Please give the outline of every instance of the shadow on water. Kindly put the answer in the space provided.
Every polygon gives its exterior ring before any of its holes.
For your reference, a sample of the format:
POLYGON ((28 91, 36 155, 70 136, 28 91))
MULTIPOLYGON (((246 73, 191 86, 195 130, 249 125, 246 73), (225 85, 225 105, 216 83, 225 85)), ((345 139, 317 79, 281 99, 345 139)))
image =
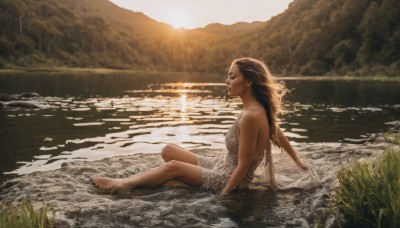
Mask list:
MULTIPOLYGON (((139 73, 134 75, 130 74, 97 75, 93 74, 68 74, 30 73, 32 74, 6 75, 0 75, 0 93, 4 93, 13 94, 27 92, 36 92, 43 96, 71 97, 115 97, 127 95, 126 91, 145 91, 136 93, 140 95, 150 96, 161 95, 158 93, 149 93, 149 89, 151 90, 164 85, 171 89, 171 83, 198 83, 220 83, 224 85, 225 75, 207 74, 173 73, 155 73, 151 74, 139 73)), ((399 104, 398 97, 400 97, 399 82, 371 81, 360 81, 354 80, 350 81, 340 80, 299 80, 291 79, 284 82, 292 92, 286 99, 291 102, 297 102, 305 104, 323 104, 341 106, 370 106, 399 104)), ((226 92, 224 88, 212 88, 212 95, 222 96, 226 96, 226 92)))
POLYGON ((284 221, 277 216, 275 212, 278 201, 277 193, 273 191, 265 191, 247 190, 240 193, 234 193, 229 196, 225 196, 222 200, 222 204, 226 209, 227 216, 239 227, 247 226, 251 227, 255 225, 269 225, 283 223, 284 221))
MULTIPOLYGON (((217 227, 246 227, 275 226, 284 224, 294 219, 294 214, 287 214, 283 216, 285 213, 282 209, 280 203, 287 201, 284 194, 279 195, 276 191, 272 191, 246 190, 238 192, 234 192, 229 195, 223 196, 208 193, 198 188, 183 188, 179 189, 169 188, 142 188, 136 189, 131 193, 127 195, 116 195, 117 200, 123 200, 127 199, 136 200, 138 199, 148 201, 167 201, 174 202, 175 206, 175 213, 184 213, 180 210, 186 205, 190 204, 192 208, 201 207, 208 212, 213 213, 206 213, 200 209, 192 211, 199 218, 204 218, 208 224, 217 227), (204 201, 207 201, 208 206, 204 205, 204 201)), ((186 222, 191 223, 188 217, 185 221, 171 221, 175 224, 182 222, 186 222)), ((179 217, 175 215, 173 216, 166 216, 170 219, 179 217)), ((304 193, 303 191, 298 191, 297 195, 304 193)), ((294 206, 288 204, 287 207, 292 208, 294 206)), ((291 194, 296 194, 296 191, 292 191, 291 194)))
POLYGON ((60 74, 36 73, 34 74, 0 75, 0 93, 6 93, 13 94, 27 92, 36 92, 43 96, 49 96, 64 97, 68 96, 77 97, 91 97, 95 96, 106 97, 116 97, 125 95, 127 90, 143 90, 148 89, 149 85, 156 83, 157 84, 188 82, 223 82, 223 76, 212 74, 201 75, 197 74, 183 73, 159 73, 147 74, 143 73, 133 74, 117 74, 107 75, 85 74, 60 74))
POLYGON ((323 80, 319 81, 307 80, 289 80, 285 82, 288 88, 292 89, 291 91, 291 95, 287 96, 287 99, 292 102, 298 102, 306 104, 323 104, 342 107, 358 106, 356 107, 388 105, 399 104, 400 90, 399 92, 400 82, 370 81, 360 81, 354 80, 350 81, 340 80, 323 80))

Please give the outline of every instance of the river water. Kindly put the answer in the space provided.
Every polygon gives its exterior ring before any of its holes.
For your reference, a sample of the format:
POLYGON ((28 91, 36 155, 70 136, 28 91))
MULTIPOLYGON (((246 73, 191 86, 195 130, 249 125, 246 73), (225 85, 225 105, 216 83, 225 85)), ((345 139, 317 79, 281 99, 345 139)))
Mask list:
MULTIPOLYGON (((242 108, 238 99, 227 97, 224 81, 224 75, 172 74, 112 75, 78 74, 73 75, 61 74, 0 75, 0 93, 33 105, 37 108, 21 108, 4 99, 0 113, 0 165, 1 181, 37 171, 59 170, 64 162, 96 161, 119 156, 149 154, 141 161, 150 168, 154 154, 158 154, 165 143, 174 143, 193 151, 222 151, 224 147, 224 135, 242 108), (22 96, 24 92, 34 92, 40 95, 34 97, 22 96)), ((280 118, 280 125, 289 139, 315 163, 328 159, 338 166, 343 155, 336 157, 331 154, 305 153, 323 144, 332 149, 338 148, 342 145, 360 145, 388 130, 393 122, 400 119, 400 82, 326 80, 301 80, 297 77, 284 80, 291 93, 286 97, 285 104, 288 113, 280 118)), ((215 216, 201 216, 202 222, 193 224, 220 226, 240 226, 244 225, 261 226, 305 226, 320 223, 313 211, 328 207, 320 198, 326 198, 327 191, 293 192, 286 194, 251 192, 246 194, 247 200, 234 199, 244 194, 233 195, 231 199, 218 199, 207 193, 187 189, 175 191, 150 191, 140 197, 156 202, 164 202, 169 207, 173 207, 173 195, 180 195, 175 201, 186 202, 190 194, 194 194, 192 208, 200 211, 185 216, 200 216, 203 200, 207 204, 215 204, 215 216), (302 198, 309 204, 304 212, 295 210, 303 205, 302 198), (283 216, 292 216, 288 223, 283 216)), ((172 221, 160 224, 173 226, 186 224, 188 220, 172 221)), ((324 180, 328 183, 333 183, 334 170, 324 180)), ((179 212, 191 206, 184 204, 177 207, 179 212)), ((323 172, 328 166, 320 166, 316 171, 323 172)), ((158 225, 146 220, 141 225, 158 225)), ((206 207, 205 213, 211 213, 214 207, 206 207)), ((326 222, 326 216, 320 214, 322 221, 326 222)), ((344 146, 341 151, 346 154, 344 146)))

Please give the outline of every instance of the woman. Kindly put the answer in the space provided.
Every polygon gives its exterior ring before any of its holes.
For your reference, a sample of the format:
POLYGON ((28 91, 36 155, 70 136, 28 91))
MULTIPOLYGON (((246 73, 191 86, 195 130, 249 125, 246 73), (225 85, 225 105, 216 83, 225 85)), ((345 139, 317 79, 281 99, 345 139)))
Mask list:
POLYGON ((243 109, 227 133, 225 140, 228 153, 223 156, 215 158, 209 158, 197 155, 175 145, 166 145, 161 152, 163 158, 166 163, 160 167, 122 179, 115 179, 103 177, 91 177, 94 184, 101 189, 111 191, 126 190, 141 186, 158 186, 170 180, 179 180, 191 185, 202 186, 206 189, 226 194, 231 192, 235 189, 247 188, 254 177, 254 171, 260 163, 265 153, 267 160, 271 152, 271 142, 283 148, 298 166, 305 170, 310 168, 299 158, 287 139, 278 126, 277 121, 278 114, 282 112, 281 99, 287 90, 284 85, 275 81, 265 64, 255 59, 249 58, 241 58, 233 61, 230 67, 226 83, 229 96, 239 96, 243 104, 243 109))

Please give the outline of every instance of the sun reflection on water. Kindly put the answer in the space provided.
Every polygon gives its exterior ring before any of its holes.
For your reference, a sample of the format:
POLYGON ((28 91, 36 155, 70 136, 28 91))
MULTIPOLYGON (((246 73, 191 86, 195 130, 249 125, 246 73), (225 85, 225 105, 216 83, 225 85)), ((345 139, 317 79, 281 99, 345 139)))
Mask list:
POLYGON ((181 113, 185 113, 186 114, 187 103, 186 98, 187 98, 186 94, 181 94, 180 100, 181 102, 181 113))
MULTIPOLYGON (((91 97, 87 98, 73 97, 42 97, 36 98, 35 102, 48 103, 50 108, 46 108, 29 113, 25 110, 10 109, 5 116, 10 121, 24 121, 27 116, 31 119, 35 119, 37 123, 48 122, 51 129, 43 128, 41 138, 52 138, 30 146, 29 150, 37 147, 36 157, 25 160, 30 161, 10 173, 24 174, 34 171, 59 168, 62 162, 76 160, 95 160, 115 156, 139 153, 158 153, 165 143, 175 143, 187 149, 203 149, 216 150, 225 148, 224 135, 242 109, 240 98, 228 98, 224 95, 226 86, 222 83, 181 83, 148 84, 146 89, 125 90, 125 96, 115 97, 91 97)), ((313 104, 295 102, 284 104, 288 112, 281 120, 282 128, 290 139, 301 142, 306 141, 310 138, 314 140, 324 132, 316 131, 317 127, 323 123, 335 120, 339 130, 350 123, 344 120, 351 118, 352 122, 359 121, 362 116, 370 113, 380 116, 384 110, 380 107, 349 107, 313 104)), ((336 131, 331 134, 327 131, 330 140, 337 140, 336 131)), ((356 141, 350 136, 338 138, 347 141, 356 141)), ((364 130, 360 140, 364 140, 369 136, 364 133, 369 131, 364 130)), ((35 128, 41 128, 46 125, 35 125, 35 128)))
POLYGON ((181 104, 180 108, 181 106, 180 113, 180 118, 182 122, 184 122, 188 120, 187 103, 187 95, 185 94, 181 94, 180 101, 181 104))

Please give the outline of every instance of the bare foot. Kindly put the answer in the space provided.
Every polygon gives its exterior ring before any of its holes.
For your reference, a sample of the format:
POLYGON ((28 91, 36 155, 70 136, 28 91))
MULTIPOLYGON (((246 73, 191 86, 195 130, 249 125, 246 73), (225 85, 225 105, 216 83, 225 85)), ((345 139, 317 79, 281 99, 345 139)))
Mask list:
POLYGON ((91 177, 91 179, 95 186, 97 187, 104 192, 111 193, 115 193, 128 192, 130 187, 126 186, 124 179, 118 179, 103 177, 93 176, 95 177, 91 177))

